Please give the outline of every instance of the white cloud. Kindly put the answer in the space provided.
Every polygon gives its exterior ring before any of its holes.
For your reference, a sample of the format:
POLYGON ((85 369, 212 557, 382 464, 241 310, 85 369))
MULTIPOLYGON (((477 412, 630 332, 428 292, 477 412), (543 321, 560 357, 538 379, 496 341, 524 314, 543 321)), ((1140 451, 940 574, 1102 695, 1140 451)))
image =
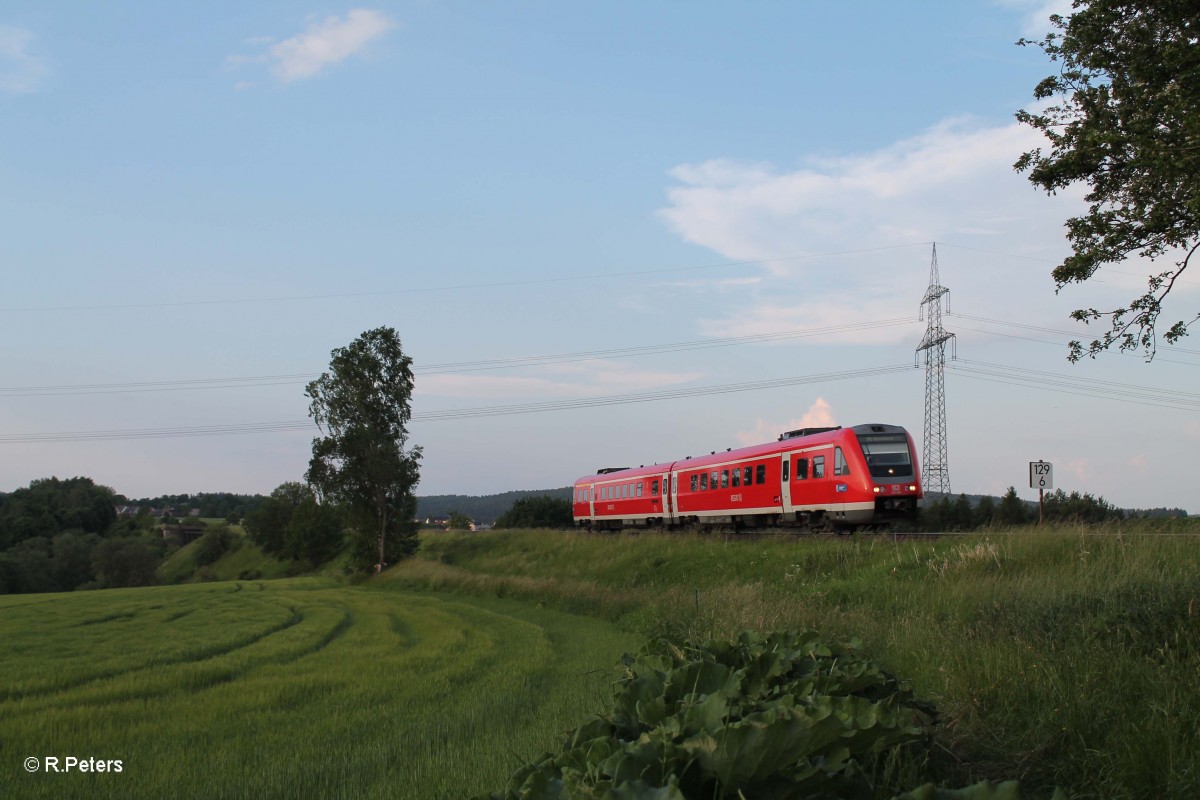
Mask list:
POLYGON ((753 430, 742 431, 735 434, 739 444, 747 446, 775 440, 784 432, 808 427, 832 427, 838 424, 828 401, 823 397, 818 397, 806 412, 800 418, 793 418, 785 422, 770 422, 761 418, 757 419, 753 430))
POLYGON ((366 9, 352 9, 342 18, 331 16, 310 24, 303 33, 276 43, 271 37, 255 37, 245 40, 248 45, 267 48, 265 53, 253 56, 235 54, 226 57, 226 63, 233 68, 246 64, 266 62, 275 78, 284 83, 314 77, 327 68, 363 51, 366 46, 396 27, 396 22, 381 11, 366 9))
POLYGON ((371 41, 380 37, 396 26, 395 22, 382 12, 365 9, 353 9, 342 19, 332 16, 321 22, 312 24, 303 34, 271 46, 269 52, 273 62, 272 73, 283 82, 312 77, 322 70, 359 52, 371 41))
POLYGON ((1021 35, 1028 39, 1039 40, 1053 28, 1048 18, 1054 14, 1066 17, 1072 13, 1072 0, 999 0, 999 5, 1013 10, 1023 14, 1021 26, 1021 35))
POLYGON ((924 324, 917 321, 916 303, 912 295, 893 292, 883 296, 872 297, 867 291, 856 295, 827 295, 819 300, 787 303, 770 300, 732 308, 727 315, 716 319, 701 319, 697 325, 704 335, 723 338, 750 336, 805 330, 820 330, 819 336, 813 339, 821 343, 886 344, 913 338, 915 330, 924 324))
MULTIPOLYGON (((1014 173, 1011 166, 1021 153, 1045 142, 1037 131, 1016 122, 993 128, 962 117, 941 122, 921 134, 873 152, 830 158, 811 158, 799 169, 783 170, 763 163, 741 163, 725 159, 676 166, 669 174, 679 182, 667 191, 670 205, 657 213, 684 240, 707 247, 731 259, 748 260, 793 257, 809 253, 949 239, 959 236, 1000 237, 1026 224, 1033 215, 1030 200, 1038 196, 1023 176, 1014 173)), ((777 264, 767 266, 775 274, 787 273, 793 266, 777 264)))
POLYGON ((32 32, 22 28, 0 25, 0 92, 23 94, 37 91, 48 72, 46 60, 31 52, 31 47, 35 38, 32 32))

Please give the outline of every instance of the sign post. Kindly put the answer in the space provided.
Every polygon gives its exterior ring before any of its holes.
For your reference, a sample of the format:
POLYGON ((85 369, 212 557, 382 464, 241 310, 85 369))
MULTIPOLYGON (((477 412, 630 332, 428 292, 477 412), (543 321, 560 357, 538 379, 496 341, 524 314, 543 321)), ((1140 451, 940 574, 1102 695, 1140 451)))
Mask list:
POLYGON ((1044 491, 1053 489, 1053 467, 1051 463, 1040 460, 1036 462, 1029 462, 1029 484, 1031 488, 1037 488, 1039 492, 1039 525, 1043 523, 1043 509, 1044 491))

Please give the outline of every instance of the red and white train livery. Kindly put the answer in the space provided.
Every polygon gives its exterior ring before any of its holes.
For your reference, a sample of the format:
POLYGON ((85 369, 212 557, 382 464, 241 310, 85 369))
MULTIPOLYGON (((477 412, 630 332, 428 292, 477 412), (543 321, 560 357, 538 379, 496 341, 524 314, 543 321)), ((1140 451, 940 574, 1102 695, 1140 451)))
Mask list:
POLYGON ((923 494, 913 440, 903 427, 871 423, 847 428, 808 428, 787 432, 773 442, 650 466, 604 469, 574 482, 573 515, 577 527, 612 529, 630 526, 672 526, 698 523, 739 527, 782 525, 850 527, 913 518, 923 494))

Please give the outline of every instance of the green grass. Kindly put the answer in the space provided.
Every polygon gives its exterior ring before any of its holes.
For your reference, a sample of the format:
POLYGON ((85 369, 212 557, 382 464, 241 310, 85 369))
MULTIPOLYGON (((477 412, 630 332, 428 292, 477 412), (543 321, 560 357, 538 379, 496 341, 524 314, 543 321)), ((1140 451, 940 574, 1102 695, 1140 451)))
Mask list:
POLYGON ((266 554, 246 536, 235 529, 234 547, 215 562, 204 567, 198 567, 195 557, 197 542, 193 542, 178 549, 165 558, 156 571, 160 581, 164 583, 178 583, 202 580, 236 580, 247 574, 254 574, 256 579, 275 579, 297 574, 301 567, 294 562, 280 560, 266 554))
POLYGON ((0 597, 0 797, 159 797, 180 794, 219 797, 369 797, 460 798, 498 786, 518 764, 558 744, 560 735, 601 704, 610 673, 595 673, 637 642, 602 622, 518 604, 339 585, 324 578, 0 597), (121 774, 26 774, 21 764, 28 755, 122 760, 121 774))
MULTIPOLYGON (((741 630, 816 629, 828 640, 860 640, 867 656, 912 683, 917 696, 935 701, 941 711, 930 770, 950 785, 1019 777, 1036 798, 1058 784, 1079 798, 1200 797, 1200 539, 1150 535, 1129 524, 1100 531, 1070 528, 943 540, 893 542, 884 537, 730 539, 682 535, 596 536, 542 532, 425 535, 420 555, 357 587, 327 578, 196 583, 138 589, 0 597, 0 797, 294 796, 457 798, 500 788, 514 767, 560 744, 561 734, 605 706, 613 662, 648 636, 729 638, 741 630), (27 774, 21 765, 27 756, 122 759, 121 774, 27 774)), ((216 576, 237 574, 267 562, 248 542, 210 567, 216 576)), ((185 574, 186 548, 174 563, 185 574)))
POLYGON ((511 596, 597 616, 643 635, 728 637, 743 629, 815 628, 828 639, 858 639, 875 660, 913 682, 917 695, 936 701, 942 713, 936 737, 942 763, 934 765, 947 781, 961 786, 980 778, 1020 778, 1037 792, 1061 785, 1077 797, 1144 798, 1200 796, 1200 539, 1152 534, 1159 528, 1126 525, 1104 529, 1064 528, 944 540, 893 542, 884 537, 737 540, 679 535, 593 536, 528 532, 427 536, 421 555, 384 578, 408 587, 433 587, 484 596, 511 596))

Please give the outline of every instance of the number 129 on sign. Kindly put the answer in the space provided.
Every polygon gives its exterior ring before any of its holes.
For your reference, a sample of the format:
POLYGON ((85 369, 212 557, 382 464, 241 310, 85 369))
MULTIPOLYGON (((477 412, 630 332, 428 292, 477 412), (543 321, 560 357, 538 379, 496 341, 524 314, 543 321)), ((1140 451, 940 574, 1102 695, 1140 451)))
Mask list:
POLYGON ((1029 487, 1044 490, 1053 490, 1053 467, 1051 463, 1042 461, 1029 462, 1029 487))

